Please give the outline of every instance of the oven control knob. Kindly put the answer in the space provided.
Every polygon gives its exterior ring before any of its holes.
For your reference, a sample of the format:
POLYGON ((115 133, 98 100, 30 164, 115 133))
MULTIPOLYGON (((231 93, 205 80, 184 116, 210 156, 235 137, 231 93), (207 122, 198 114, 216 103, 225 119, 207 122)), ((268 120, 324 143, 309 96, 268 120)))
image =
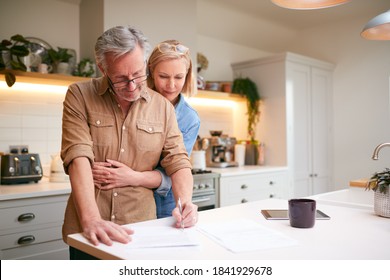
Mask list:
POLYGON ((211 187, 210 185, 206 183, 205 186, 206 190, 207 189, 211 187))
POLYGON ((199 189, 204 189, 205 187, 205 185, 203 184, 199 184, 199 188, 198 186, 199 189))
POLYGON ((198 187, 195 183, 193 186, 193 190, 196 190, 198 187))

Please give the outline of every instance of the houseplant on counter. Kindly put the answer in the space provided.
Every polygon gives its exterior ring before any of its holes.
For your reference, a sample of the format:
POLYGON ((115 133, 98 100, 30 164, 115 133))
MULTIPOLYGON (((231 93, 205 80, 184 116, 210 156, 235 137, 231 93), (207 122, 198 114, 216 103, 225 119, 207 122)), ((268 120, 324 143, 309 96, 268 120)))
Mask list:
MULTIPOLYGON (((259 143, 256 139, 256 127, 260 119, 260 96, 258 92, 256 84, 249 78, 244 78, 240 77, 233 80, 232 93, 239 94, 246 97, 247 111, 247 122, 248 120, 247 129, 247 133, 249 137, 249 142, 250 148, 253 151, 251 152, 246 151, 246 158, 245 162, 249 165, 258 163, 259 154, 258 153, 259 143), (247 155, 252 155, 253 159, 248 161, 247 155)), ((248 148, 248 142, 247 144, 247 150, 248 148)))
POLYGON ((30 52, 28 46, 30 42, 21 35, 17 34, 10 38, 10 40, 5 39, 1 41, 0 48, 0 71, 4 71, 5 79, 8 87, 12 87, 16 80, 15 74, 9 70, 15 70, 28 71, 26 66, 20 58, 28 56, 30 52), (14 59, 16 56, 16 60, 14 59))
POLYGON ((390 185, 390 169, 385 167, 385 170, 381 172, 376 172, 370 179, 367 183, 367 189, 371 189, 371 190, 375 191, 374 202, 374 212, 378 215, 384 217, 390 218, 390 189, 389 191, 390 185))

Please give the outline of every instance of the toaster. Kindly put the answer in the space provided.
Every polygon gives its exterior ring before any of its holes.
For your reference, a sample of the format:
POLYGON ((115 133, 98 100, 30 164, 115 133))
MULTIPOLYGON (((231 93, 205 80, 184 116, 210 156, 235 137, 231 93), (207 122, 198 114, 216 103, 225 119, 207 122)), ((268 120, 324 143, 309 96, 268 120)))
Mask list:
POLYGON ((42 178, 43 174, 40 159, 38 154, 26 153, 10 153, 1 155, 0 168, 0 184, 15 184, 28 183, 33 181, 38 182, 42 178))

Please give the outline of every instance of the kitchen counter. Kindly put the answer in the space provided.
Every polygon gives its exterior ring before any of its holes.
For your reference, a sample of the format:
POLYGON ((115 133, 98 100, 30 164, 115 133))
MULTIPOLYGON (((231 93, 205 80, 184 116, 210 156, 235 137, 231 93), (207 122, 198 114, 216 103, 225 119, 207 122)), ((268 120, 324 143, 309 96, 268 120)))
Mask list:
POLYGON ((216 168, 206 168, 212 170, 212 172, 218 173, 221 174, 221 177, 226 177, 238 175, 245 175, 258 174, 277 171, 286 171, 289 169, 285 166, 268 166, 248 165, 244 165, 246 166, 238 167, 216 168))
MULTIPOLYGON (((196 230, 200 242, 200 246, 184 247, 156 248, 140 249, 128 249, 125 244, 114 242, 113 246, 107 246, 103 245, 93 246, 80 234, 70 235, 68 241, 72 246, 103 259, 165 260, 170 259, 190 260, 233 259, 243 260, 248 259, 289 260, 337 260, 346 259, 350 260, 365 259, 390 259, 390 242, 383 241, 388 239, 390 228, 389 219, 375 215, 372 209, 360 207, 349 207, 347 200, 345 205, 333 205, 317 200, 317 208, 330 216, 331 220, 317 220, 315 226, 309 229, 302 229, 290 227, 288 220, 266 220, 260 213, 261 209, 287 209, 287 200, 279 199, 268 199, 257 201, 199 212, 199 226, 211 223, 225 222, 240 219, 249 219, 267 228, 278 232, 297 241, 296 245, 248 252, 234 253, 226 249, 201 232, 196 230)), ((171 226, 173 222, 172 217, 135 224, 144 228, 164 225, 171 226)))
POLYGON ((67 194, 70 194, 71 189, 70 182, 63 183, 59 183, 49 182, 49 178, 44 177, 37 183, 33 182, 25 184, 4 185, 0 185, 0 201, 3 201, 13 199, 18 199, 48 196, 67 194))

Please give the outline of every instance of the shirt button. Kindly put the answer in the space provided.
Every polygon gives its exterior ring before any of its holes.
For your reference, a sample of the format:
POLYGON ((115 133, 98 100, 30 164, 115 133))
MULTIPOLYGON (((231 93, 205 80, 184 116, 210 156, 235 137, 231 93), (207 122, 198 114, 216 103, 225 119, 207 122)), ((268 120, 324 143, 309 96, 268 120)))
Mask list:
POLYGON ((122 126, 122 130, 125 130, 125 126, 122 126))
POLYGON ((118 193, 116 192, 112 194, 115 196, 113 197, 117 197, 118 195, 118 193))
POLYGON ((120 108, 122 106, 119 104, 117 104, 118 108, 120 108))
POLYGON ((98 119, 96 122, 97 125, 100 125, 101 123, 100 119, 99 121, 98 119))
POLYGON ((115 220, 115 215, 112 215, 111 218, 111 220, 115 220))
POLYGON ((120 151, 123 153, 125 150, 122 148, 120 151))
POLYGON ((152 132, 154 130, 152 129, 154 128, 150 127, 148 128, 149 132, 152 132))

